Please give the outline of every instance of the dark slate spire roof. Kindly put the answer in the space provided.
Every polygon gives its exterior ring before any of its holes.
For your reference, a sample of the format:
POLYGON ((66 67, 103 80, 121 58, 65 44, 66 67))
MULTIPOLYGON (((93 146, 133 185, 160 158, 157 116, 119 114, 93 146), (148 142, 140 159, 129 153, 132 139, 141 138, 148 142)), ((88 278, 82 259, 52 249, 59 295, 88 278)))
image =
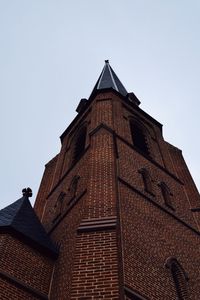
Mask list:
POLYGON ((112 88, 121 94, 121 95, 126 96, 128 93, 123 85, 111 67, 108 60, 106 60, 105 63, 105 65, 97 82, 93 90, 92 95, 95 91, 99 90, 112 88))
POLYGON ((0 231, 6 231, 15 233, 19 236, 25 238, 25 240, 31 243, 31 245, 37 248, 42 249, 46 252, 53 256, 57 256, 57 250, 56 248, 47 234, 37 216, 29 201, 28 197, 25 194, 24 196, 5 208, 0 211, 0 231))

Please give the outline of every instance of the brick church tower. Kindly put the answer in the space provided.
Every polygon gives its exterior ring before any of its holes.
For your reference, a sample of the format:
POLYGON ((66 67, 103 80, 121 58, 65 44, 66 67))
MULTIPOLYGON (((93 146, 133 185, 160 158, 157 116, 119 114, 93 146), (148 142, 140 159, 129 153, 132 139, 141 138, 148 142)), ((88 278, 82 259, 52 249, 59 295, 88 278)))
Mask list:
POLYGON ((22 198, 0 211, 0 299, 25 300, 29 299, 72 300, 100 299, 115 300, 119 299, 132 300, 200 300, 200 197, 182 155, 182 151, 165 141, 162 134, 162 125, 139 107, 141 101, 132 93, 128 93, 107 61, 102 72, 88 100, 82 99, 77 108, 78 114, 61 136, 61 151, 46 166, 37 197, 34 210, 30 204, 31 189, 24 189, 22 198))

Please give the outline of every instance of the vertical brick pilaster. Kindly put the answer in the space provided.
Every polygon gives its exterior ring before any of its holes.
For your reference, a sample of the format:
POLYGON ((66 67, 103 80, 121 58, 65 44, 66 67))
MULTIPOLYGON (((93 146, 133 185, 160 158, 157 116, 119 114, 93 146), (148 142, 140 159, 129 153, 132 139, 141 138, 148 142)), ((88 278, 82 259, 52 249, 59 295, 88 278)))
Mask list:
MULTIPOLYGON (((73 273, 71 299, 120 299, 119 269, 119 262, 116 221, 117 215, 116 175, 115 172, 115 159, 113 134, 101 126, 98 130, 91 135, 91 146, 88 164, 89 172, 88 193, 85 205, 84 224, 78 232, 76 247, 75 261, 73 273), (86 233, 84 230, 86 227, 86 233)), ((105 124, 102 111, 98 120, 105 124)), ((111 116, 110 112, 104 110, 104 113, 111 116)))
POLYGON ((76 253, 75 257, 73 277, 71 295, 71 299, 115 299, 119 299, 118 267, 117 247, 116 238, 116 230, 106 231, 92 232, 80 233, 77 238, 76 253))

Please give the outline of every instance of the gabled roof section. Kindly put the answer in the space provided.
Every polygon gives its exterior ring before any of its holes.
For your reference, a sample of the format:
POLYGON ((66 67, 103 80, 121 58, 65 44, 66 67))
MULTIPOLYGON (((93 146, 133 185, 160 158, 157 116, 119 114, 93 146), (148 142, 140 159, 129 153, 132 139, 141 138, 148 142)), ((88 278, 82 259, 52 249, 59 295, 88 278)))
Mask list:
POLYGON ((100 90, 109 89, 111 88, 115 90, 121 94, 121 95, 126 96, 128 93, 123 85, 111 67, 108 60, 106 60, 105 63, 105 65, 97 82, 92 92, 92 94, 96 91, 100 90))
POLYGON ((56 257, 58 253, 56 248, 47 234, 41 223, 38 218, 27 196, 26 195, 0 211, 0 232, 3 231, 3 232, 7 231, 16 234, 21 237, 22 237, 27 241, 31 243, 31 246, 41 249, 41 247, 44 251, 53 256, 56 257))

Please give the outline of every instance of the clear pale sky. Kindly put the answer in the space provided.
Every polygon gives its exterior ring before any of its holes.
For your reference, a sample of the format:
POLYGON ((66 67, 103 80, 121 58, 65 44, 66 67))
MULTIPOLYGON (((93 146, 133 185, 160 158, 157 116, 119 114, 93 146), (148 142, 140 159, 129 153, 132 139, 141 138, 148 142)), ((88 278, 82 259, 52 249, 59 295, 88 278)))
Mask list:
POLYGON ((141 108, 163 124, 164 139, 181 149, 197 186, 200 187, 199 165, 200 161, 200 139, 199 135, 200 121, 199 111, 200 101, 200 0, 195 0, 158 0, 99 0, 0 0, 0 138, 1 142, 0 153, 0 208, 21 197, 22 188, 29 186, 33 189, 32 203, 34 202, 45 165, 60 149, 59 137, 76 115, 75 110, 81 98, 88 98, 103 67, 105 59, 109 59, 112 67, 128 91, 133 91, 141 101, 141 108))

